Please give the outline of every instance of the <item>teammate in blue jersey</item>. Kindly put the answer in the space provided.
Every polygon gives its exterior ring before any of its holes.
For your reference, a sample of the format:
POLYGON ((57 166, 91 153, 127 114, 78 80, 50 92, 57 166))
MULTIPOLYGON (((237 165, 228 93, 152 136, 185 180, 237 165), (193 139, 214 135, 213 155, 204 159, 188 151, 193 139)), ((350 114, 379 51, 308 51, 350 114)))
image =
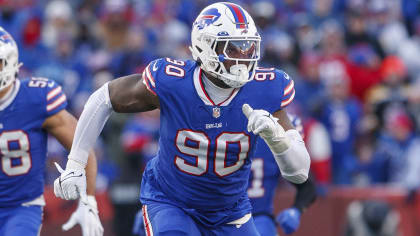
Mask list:
POLYGON ((82 189, 85 177, 64 179, 65 175, 84 168, 87 158, 87 150, 91 149, 111 112, 141 112, 160 108, 160 133, 158 155, 149 161, 143 174, 140 199, 143 206, 146 235, 259 235, 252 219, 251 204, 246 192, 255 145, 258 136, 262 137, 270 148, 283 177, 294 183, 304 183, 308 177, 310 159, 302 138, 290 123, 284 108, 294 99, 293 82, 285 72, 271 68, 256 68, 260 55, 260 38, 253 20, 245 10, 236 4, 225 2, 211 5, 202 10, 193 25, 191 50, 194 60, 183 61, 164 58, 153 61, 147 66, 142 75, 136 74, 123 77, 106 84, 91 95, 86 104, 77 125, 75 137, 69 156, 69 161, 79 163, 79 166, 68 166, 60 177, 63 181, 60 187, 63 193, 75 188, 82 189))
MULTIPOLYGON (((16 79, 18 71, 21 65, 18 61, 18 50, 15 42, 10 34, 0 27, 0 174, 0 236, 31 236, 40 235, 43 207, 45 203, 43 195, 44 185, 44 173, 47 151, 47 133, 51 134, 64 146, 69 149, 71 145, 76 125, 76 119, 65 110, 66 104, 66 98, 60 86, 53 81, 43 78, 36 78, 21 80, 16 79)), ((63 229, 67 230, 77 223, 81 224, 83 236, 101 236, 103 231, 98 215, 94 193, 96 173, 96 161, 93 151, 89 158, 89 163, 86 168, 89 179, 87 184, 89 196, 79 203, 78 207, 71 217, 69 222, 63 225, 63 229)), ((79 196, 75 193, 73 197, 79 196)))
MULTIPOLYGON (((247 191, 253 208, 252 212, 257 229, 260 234, 266 236, 273 236, 277 235, 276 223, 273 214, 273 200, 280 176, 280 172, 269 148, 263 140, 259 139, 257 143, 255 155, 252 159, 251 172, 248 189, 247 191)), ((297 192, 295 196, 295 200, 293 206, 280 212, 276 218, 277 222, 285 233, 288 234, 295 232, 298 228, 300 223, 300 216, 303 211, 313 203, 316 198, 316 192, 314 184, 309 179, 301 184, 292 183, 296 188, 297 192)), ((301 120, 296 116, 289 114, 289 118, 295 128, 303 136, 303 128, 301 120)))

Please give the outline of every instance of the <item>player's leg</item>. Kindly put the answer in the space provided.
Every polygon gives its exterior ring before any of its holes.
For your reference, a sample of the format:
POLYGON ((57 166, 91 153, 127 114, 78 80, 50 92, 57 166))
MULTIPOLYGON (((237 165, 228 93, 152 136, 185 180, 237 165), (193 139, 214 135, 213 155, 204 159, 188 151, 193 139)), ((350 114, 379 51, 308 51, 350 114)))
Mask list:
MULTIPOLYGON (((218 229, 211 230, 214 235, 221 236, 227 235, 232 236, 260 236, 259 232, 258 232, 253 219, 252 216, 248 221, 242 224, 226 224, 217 228, 218 229)), ((264 236, 266 235, 260 234, 264 236)))
POLYGON ((174 236, 201 235, 194 220, 181 209, 172 205, 160 203, 151 203, 143 206, 143 215, 145 231, 147 236, 174 236))
POLYGON ((277 235, 277 231, 276 226, 274 222, 273 218, 268 215, 260 215, 252 217, 254 218, 254 223, 260 235, 269 236, 273 236, 277 235))
POLYGON ((42 221, 42 206, 22 206, 13 210, 9 216, 6 225, 3 226, 2 232, 1 236, 37 236, 40 230, 42 221))

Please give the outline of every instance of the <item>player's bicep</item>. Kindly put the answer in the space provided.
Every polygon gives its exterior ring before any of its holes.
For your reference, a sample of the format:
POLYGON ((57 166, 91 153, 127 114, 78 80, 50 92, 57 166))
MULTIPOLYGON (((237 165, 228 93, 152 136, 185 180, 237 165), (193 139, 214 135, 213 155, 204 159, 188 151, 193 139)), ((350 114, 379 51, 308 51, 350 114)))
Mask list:
POLYGON ((111 102, 113 109, 117 112, 129 113, 136 112, 140 112, 147 111, 155 109, 159 107, 159 102, 158 97, 149 90, 143 82, 141 74, 134 74, 128 76, 122 77, 110 82, 109 85, 109 93, 111 102))
POLYGON ((56 138, 66 149, 70 150, 77 122, 76 118, 67 111, 62 109, 61 111, 47 118, 44 122, 42 127, 50 134, 56 138))
POLYGON ((286 111, 284 109, 274 112, 273 115, 274 117, 278 118, 278 123, 284 128, 285 132, 286 130, 295 129, 295 128, 292 124, 288 116, 286 111))

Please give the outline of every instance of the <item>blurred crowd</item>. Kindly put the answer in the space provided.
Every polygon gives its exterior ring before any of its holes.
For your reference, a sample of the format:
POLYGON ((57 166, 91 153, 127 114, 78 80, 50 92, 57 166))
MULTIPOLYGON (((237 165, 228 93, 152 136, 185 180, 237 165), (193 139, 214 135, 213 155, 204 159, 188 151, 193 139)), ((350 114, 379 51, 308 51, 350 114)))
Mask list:
MULTIPOLYGON (((312 157, 313 173, 321 192, 326 194, 329 185, 367 186, 378 184, 402 187, 413 193, 420 185, 420 79, 420 0, 243 0, 235 1, 249 11, 259 28, 262 38, 262 60, 259 66, 279 68, 287 72, 295 81, 296 97, 288 111, 302 117, 305 139, 312 157)), ((106 82, 121 76, 141 72, 148 62, 160 57, 170 57, 178 59, 190 59, 189 45, 191 25, 199 11, 213 1, 199 0, 50 0, 0 0, 0 25, 10 32, 18 43, 20 60, 23 64, 19 77, 47 77, 61 84, 69 100, 69 110, 78 117, 90 93, 106 82)), ((151 158, 157 149, 158 130, 159 126, 158 111, 135 115, 113 115, 102 134, 97 150, 99 161, 98 191, 109 191, 114 204, 125 206, 137 201, 142 168, 147 160, 151 158)), ((49 160, 64 162, 66 153, 55 141, 50 140, 49 160)), ((52 167, 47 174, 48 184, 57 176, 52 167)))

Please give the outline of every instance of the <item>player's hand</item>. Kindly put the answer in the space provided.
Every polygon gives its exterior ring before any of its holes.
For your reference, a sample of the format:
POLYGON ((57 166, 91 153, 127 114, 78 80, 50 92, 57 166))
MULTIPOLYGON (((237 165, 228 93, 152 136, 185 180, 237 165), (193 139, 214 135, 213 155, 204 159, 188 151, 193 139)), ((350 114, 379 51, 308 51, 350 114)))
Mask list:
POLYGON ((278 119, 273 116, 268 112, 264 110, 255 110, 248 105, 249 104, 244 104, 242 108, 243 113, 248 119, 248 124, 247 126, 248 132, 252 132, 256 135, 260 135, 263 139, 273 141, 281 141, 281 139, 285 139, 285 132, 283 128, 277 121, 278 119))
POLYGON ((135 217, 135 220, 133 225, 132 232, 134 235, 145 236, 146 236, 145 232, 143 216, 143 212, 141 208, 137 213, 135 217))
POLYGON ((55 162, 56 167, 61 174, 54 182, 54 192, 55 196, 67 200, 72 200, 76 199, 80 196, 86 198, 86 177, 85 170, 82 165, 79 164, 72 160, 68 160, 67 166, 65 171, 55 162))
POLYGON ((298 228, 300 224, 300 218, 301 214, 299 210, 296 208, 289 208, 280 212, 276 219, 285 234, 290 234, 295 232, 298 228))
POLYGON ((100 219, 98 215, 97 204, 94 196, 88 196, 85 198, 80 198, 79 202, 78 207, 73 213, 70 218, 62 227, 63 230, 66 231, 72 228, 77 224, 80 224, 82 231, 82 236, 102 236, 104 230, 101 224, 100 219))

